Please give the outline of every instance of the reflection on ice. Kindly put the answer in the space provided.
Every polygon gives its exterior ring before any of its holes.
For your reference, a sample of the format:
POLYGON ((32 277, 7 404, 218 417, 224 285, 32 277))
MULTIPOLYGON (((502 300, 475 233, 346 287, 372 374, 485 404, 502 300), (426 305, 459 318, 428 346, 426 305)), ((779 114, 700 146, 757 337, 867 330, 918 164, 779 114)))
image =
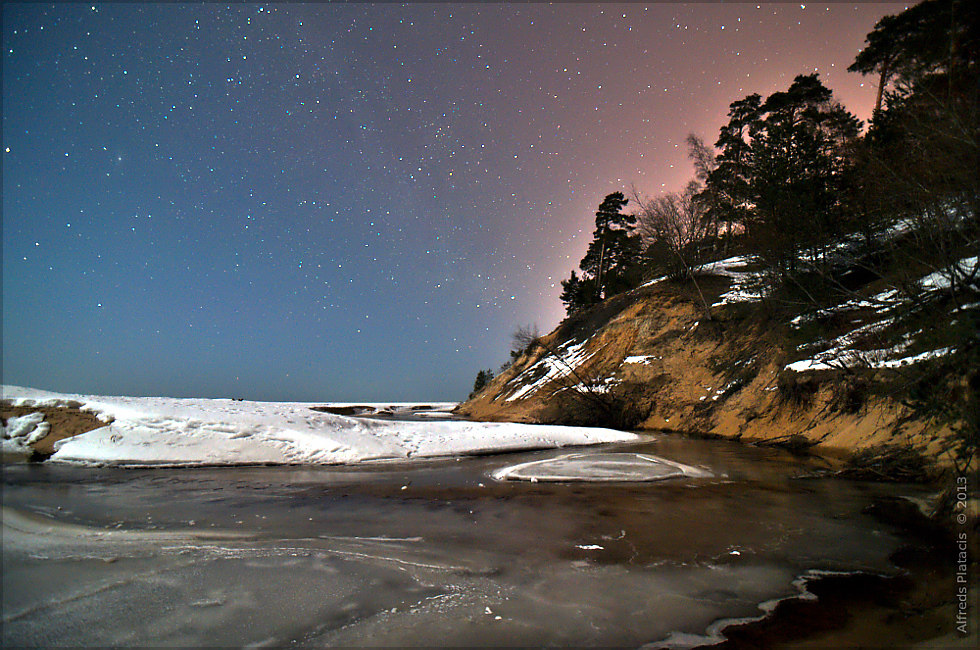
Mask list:
POLYGON ((655 456, 635 453, 611 453, 593 452, 569 454, 553 458, 504 467, 493 472, 492 476, 498 480, 512 480, 565 482, 652 481, 684 477, 711 477, 710 472, 655 456))

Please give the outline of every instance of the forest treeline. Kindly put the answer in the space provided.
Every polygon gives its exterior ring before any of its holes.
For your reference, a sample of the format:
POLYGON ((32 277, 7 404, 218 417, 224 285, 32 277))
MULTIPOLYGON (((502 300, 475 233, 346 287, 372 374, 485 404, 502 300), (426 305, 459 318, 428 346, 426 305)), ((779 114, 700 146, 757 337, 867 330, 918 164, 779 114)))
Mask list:
POLYGON ((858 235, 864 240, 867 271, 873 273, 882 233, 901 219, 910 224, 918 238, 914 266, 941 269, 953 279, 954 291, 976 281, 976 265, 966 268, 958 263, 971 248, 976 251, 980 167, 978 153, 978 53, 980 49, 980 12, 963 0, 928 0, 878 22, 848 71, 874 77, 878 88, 876 107, 867 128, 837 100, 816 74, 798 75, 788 88, 765 97, 753 93, 731 103, 728 118, 712 147, 692 133, 686 139, 695 174, 684 189, 653 198, 615 192, 606 196, 596 212, 594 237, 576 272, 562 282, 561 298, 570 315, 657 276, 693 278, 703 263, 736 253, 748 255, 765 270, 762 295, 777 300, 782 292, 818 305, 835 303, 849 288, 834 271, 832 251, 844 236, 858 235))

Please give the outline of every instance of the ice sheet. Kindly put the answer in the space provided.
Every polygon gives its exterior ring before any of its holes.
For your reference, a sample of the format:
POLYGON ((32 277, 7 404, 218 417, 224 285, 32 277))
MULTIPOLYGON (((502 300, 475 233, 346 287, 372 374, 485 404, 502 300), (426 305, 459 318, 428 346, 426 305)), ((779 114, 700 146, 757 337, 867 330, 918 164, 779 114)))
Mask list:
POLYGON ((495 471, 491 475, 498 480, 512 480, 562 482, 653 481, 684 477, 711 477, 711 472, 651 455, 631 453, 607 453, 597 452, 568 454, 554 458, 508 466, 495 471))

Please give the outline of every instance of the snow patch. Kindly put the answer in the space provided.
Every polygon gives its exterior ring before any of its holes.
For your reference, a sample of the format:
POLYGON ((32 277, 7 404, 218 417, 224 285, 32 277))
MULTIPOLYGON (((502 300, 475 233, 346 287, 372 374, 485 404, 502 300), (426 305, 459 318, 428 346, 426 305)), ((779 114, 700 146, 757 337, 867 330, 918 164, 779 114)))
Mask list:
POLYGON ((924 361, 945 356, 955 351, 955 348, 946 347, 901 358, 888 358, 908 346, 900 345, 889 349, 884 349, 864 351, 848 350, 839 352, 835 355, 830 355, 825 353, 817 358, 806 359, 789 364, 785 369, 800 372, 811 370, 821 370, 838 369, 842 366, 852 367, 857 366, 864 366, 876 369, 901 367, 915 364, 924 361))
MULTIPOLYGON (((334 464, 488 453, 637 440, 637 435, 608 429, 457 421, 407 421, 362 419, 314 411, 311 407, 321 404, 296 402, 262 402, 216 399, 67 395, 4 385, 3 397, 18 405, 55 406, 73 402, 112 424, 60 442, 51 461, 83 464, 146 465, 334 464)), ((28 425, 18 423, 18 432, 28 425)), ((5 449, 8 431, 4 430, 5 449)))
POLYGON ((878 368, 895 368, 913 364, 924 361, 945 356, 955 351, 955 348, 946 347, 938 349, 924 352, 914 355, 898 359, 890 359, 877 362, 873 367, 878 368))
MULTIPOLYGON (((925 276, 919 280, 919 285, 923 290, 928 291, 941 290, 949 288, 952 284, 951 274, 945 270, 941 270, 925 276)), ((978 266, 978 256, 974 256, 961 259, 957 264, 953 272, 962 275, 968 275, 978 266)))
POLYGON ((624 359, 623 364, 649 364, 656 360, 660 360, 661 357, 654 355, 640 355, 638 356, 631 356, 624 359))
POLYGON ((728 291, 723 294, 717 302, 713 303, 712 307, 748 302, 756 302, 762 299, 761 291, 754 286, 758 284, 760 275, 756 272, 749 272, 742 270, 751 263, 751 259, 746 256, 736 256, 708 264, 701 268, 699 274, 720 276, 730 278, 731 283, 728 291))
POLYGON ((30 446, 47 436, 50 430, 50 424, 44 421, 44 413, 36 412, 21 416, 9 418, 2 430, 2 453, 30 454, 32 450, 30 446))
MULTIPOLYGON (((804 322, 834 313, 863 308, 872 308, 881 316, 880 320, 862 325, 830 342, 820 341, 800 346, 802 350, 818 346, 827 348, 809 358, 790 363, 785 369, 797 372, 833 369, 843 367, 863 366, 873 368, 895 368, 910 365, 949 354, 954 350, 950 348, 943 348, 900 358, 895 356, 906 351, 914 342, 914 334, 906 334, 901 342, 887 349, 857 350, 853 347, 864 337, 872 333, 884 330, 895 322, 895 317, 886 315, 906 300, 897 289, 888 289, 868 299, 854 299, 837 306, 793 319, 792 324, 797 327, 804 322)), ((919 288, 927 293, 939 292, 951 286, 951 274, 945 271, 938 271, 920 278, 916 284, 919 288)), ((978 256, 962 258, 957 264, 954 272, 969 275, 978 265, 978 256)))
MULTIPOLYGON (((814 320, 828 317, 835 314, 864 309, 871 309, 880 314, 885 314, 895 308, 904 304, 908 299, 898 289, 890 288, 868 298, 855 298, 831 307, 820 309, 814 312, 799 315, 789 322, 797 328, 803 324, 814 320)), ((933 293, 949 288, 951 284, 951 274, 945 270, 940 270, 922 277, 914 284, 921 290, 927 293, 933 293)), ((954 273, 966 276, 971 274, 978 264, 978 256, 962 258, 955 266, 954 273)), ((977 305, 967 305, 962 308, 967 309, 977 305)))
POLYGON ((555 380, 570 375, 593 356, 595 352, 590 353, 584 350, 588 340, 575 344, 571 341, 565 343, 556 350, 557 355, 548 354, 507 383, 520 385, 518 389, 506 398, 507 402, 522 399, 555 380), (531 379, 537 375, 538 379, 531 379))

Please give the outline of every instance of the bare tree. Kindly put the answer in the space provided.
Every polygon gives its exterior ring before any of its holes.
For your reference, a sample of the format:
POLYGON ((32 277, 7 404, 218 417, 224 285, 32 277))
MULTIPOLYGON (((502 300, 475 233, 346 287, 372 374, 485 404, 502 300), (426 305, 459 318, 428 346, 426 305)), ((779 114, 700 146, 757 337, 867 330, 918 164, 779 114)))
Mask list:
POLYGON ((515 350, 522 352, 530 350, 534 346, 538 344, 541 337, 537 324, 520 325, 512 335, 512 343, 515 350))
MULTIPOLYGON (((688 157, 694 166, 695 178, 699 187, 693 198, 699 203, 705 236, 712 238, 712 245, 716 246, 722 230, 722 221, 721 216, 724 212, 720 204, 719 197, 710 187, 709 182, 711 175, 718 167, 717 157, 713 149, 705 143, 703 139, 694 133, 689 133, 686 139, 688 150, 688 157)), ((730 242, 732 229, 730 225, 725 230, 725 245, 726 251, 730 242)))
POLYGON ((694 165, 695 173, 695 177, 702 185, 706 183, 711 173, 717 168, 718 164, 713 150, 705 143, 701 137, 693 133, 689 133, 685 140, 688 147, 688 156, 694 165))
POLYGON ((648 243, 660 243, 666 246, 674 259, 668 263, 674 273, 685 274, 694 267, 699 265, 699 257, 698 245, 706 236, 702 206, 694 199, 701 186, 693 180, 683 192, 666 194, 662 196, 644 201, 637 195, 636 199, 641 209, 638 218, 638 228, 641 234, 648 243))
POLYGON ((706 237, 708 224, 704 218, 704 206, 696 198, 702 187, 695 181, 691 181, 683 192, 666 194, 657 198, 643 199, 634 188, 633 195, 640 211, 637 217, 637 228, 649 250, 662 252, 666 259, 657 260, 670 277, 690 279, 697 290, 706 317, 711 320, 711 311, 697 281, 695 273, 703 264, 703 243, 706 237))

